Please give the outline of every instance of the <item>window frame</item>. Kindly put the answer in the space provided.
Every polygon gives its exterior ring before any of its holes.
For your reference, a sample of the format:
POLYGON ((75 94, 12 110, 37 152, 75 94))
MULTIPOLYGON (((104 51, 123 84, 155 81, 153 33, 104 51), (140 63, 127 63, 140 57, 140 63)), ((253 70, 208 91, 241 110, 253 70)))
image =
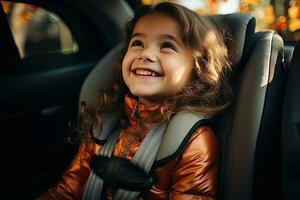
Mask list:
POLYGON ((74 53, 69 54, 65 54, 61 52, 51 52, 43 54, 34 55, 22 58, 21 59, 23 66, 15 66, 16 69, 25 70, 36 71, 44 70, 50 68, 57 68, 61 67, 70 66, 79 62, 83 62, 96 61, 108 51, 112 46, 108 43, 106 38, 99 26, 96 22, 87 11, 79 7, 75 4, 71 2, 42 1, 40 0, 2 0, 7 2, 18 3, 30 4, 41 8, 54 13, 67 26, 78 45, 78 51, 74 53), (53 62, 45 62, 44 58, 45 59, 52 60, 57 60, 60 62, 55 62, 55 67, 53 62))

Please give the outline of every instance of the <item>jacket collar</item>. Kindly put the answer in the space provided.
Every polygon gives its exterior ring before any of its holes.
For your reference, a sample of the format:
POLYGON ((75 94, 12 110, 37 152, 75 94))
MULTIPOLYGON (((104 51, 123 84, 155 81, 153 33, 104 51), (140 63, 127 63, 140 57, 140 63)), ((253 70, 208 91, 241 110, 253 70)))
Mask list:
POLYGON ((127 118, 131 124, 137 120, 137 118, 138 118, 143 121, 149 117, 149 115, 155 111, 160 110, 166 108, 170 108, 171 104, 166 103, 160 104, 155 104, 147 105, 140 102, 138 100, 136 97, 130 94, 126 94, 124 100, 124 107, 127 118))

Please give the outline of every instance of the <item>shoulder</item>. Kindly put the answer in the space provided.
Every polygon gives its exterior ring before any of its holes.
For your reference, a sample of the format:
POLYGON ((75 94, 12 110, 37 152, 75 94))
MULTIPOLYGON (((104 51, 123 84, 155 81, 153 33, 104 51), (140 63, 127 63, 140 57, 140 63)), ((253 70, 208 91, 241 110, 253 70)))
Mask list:
POLYGON ((210 197, 215 195, 216 191, 218 175, 219 163, 219 149, 217 140, 211 127, 207 126, 201 126, 195 130, 193 134, 190 138, 184 150, 177 158, 177 162, 175 167, 172 179, 173 183, 172 188, 173 189, 172 194, 173 197, 177 196, 176 200, 177 199, 182 199, 186 198, 191 199, 214 199, 210 197))
POLYGON ((183 157, 187 156, 188 155, 200 155, 202 159, 215 160, 217 160, 219 156, 219 144, 214 132, 210 126, 202 126, 198 128, 197 128, 192 135, 189 140, 183 152, 183 157))
POLYGON ((202 126, 196 129, 192 135, 188 143, 194 143, 196 142, 201 144, 201 146, 206 145, 212 144, 210 145, 214 145, 213 146, 218 144, 217 139, 214 132, 210 126, 204 125, 206 126, 202 126))

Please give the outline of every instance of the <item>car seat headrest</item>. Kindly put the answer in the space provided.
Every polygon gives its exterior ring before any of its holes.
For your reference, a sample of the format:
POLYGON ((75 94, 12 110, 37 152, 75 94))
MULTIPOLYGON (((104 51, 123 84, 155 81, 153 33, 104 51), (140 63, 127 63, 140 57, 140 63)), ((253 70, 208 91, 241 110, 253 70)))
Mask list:
MULTIPOLYGON (((233 52, 235 52, 235 58, 236 59, 232 60, 232 65, 235 66, 240 67, 245 59, 249 53, 251 49, 251 44, 254 37, 255 21, 254 17, 245 14, 235 13, 237 14, 217 15, 211 17, 218 20, 226 25, 231 32, 232 37, 231 41, 227 41, 228 43, 232 43, 230 47, 233 52)), ((119 53, 121 48, 122 48, 122 44, 119 44, 106 55, 102 58, 90 73, 87 77, 82 86, 80 96, 80 102, 84 101, 89 104, 96 96, 99 91, 107 88, 111 86, 111 82, 114 71, 113 71, 115 63, 114 61, 116 57, 119 53)))
POLYGON ((105 38, 109 45, 114 46, 118 44, 122 41, 124 26, 133 16, 134 12, 131 8, 126 1, 118 0, 111 1, 113 0, 109 1, 101 1, 101 3, 97 4, 98 8, 94 8, 97 10, 98 18, 96 19, 100 25, 100 28, 105 36, 105 38), (98 11, 101 10, 101 12, 98 11))
POLYGON ((120 44, 115 47, 107 54, 102 58, 100 60, 97 64, 91 71, 86 78, 81 88, 79 102, 85 101, 89 105, 97 95, 99 91, 106 89, 112 86, 112 79, 116 63, 115 59, 119 53, 123 45, 121 44, 120 44))
POLYGON ((250 15, 246 14, 238 13, 232 13, 234 14, 218 15, 210 16, 214 19, 217 19, 219 23, 223 24, 228 30, 230 37, 225 40, 226 44, 229 49, 230 57, 232 66, 240 68, 244 63, 244 59, 247 58, 252 47, 254 36, 255 30, 255 26, 256 22, 254 17, 250 15))

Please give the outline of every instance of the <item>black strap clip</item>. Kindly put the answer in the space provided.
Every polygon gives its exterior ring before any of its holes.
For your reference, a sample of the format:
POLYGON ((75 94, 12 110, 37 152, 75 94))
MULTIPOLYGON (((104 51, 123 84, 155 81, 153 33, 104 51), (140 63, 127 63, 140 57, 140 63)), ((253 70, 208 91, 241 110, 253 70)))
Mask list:
POLYGON ((105 184, 113 188, 121 188, 126 190, 130 190, 144 192, 150 190, 153 184, 153 178, 148 174, 138 167, 133 164, 129 161, 125 159, 117 157, 112 157, 110 158, 102 156, 93 156, 90 161, 90 167, 96 174, 98 176, 104 180, 105 184))

